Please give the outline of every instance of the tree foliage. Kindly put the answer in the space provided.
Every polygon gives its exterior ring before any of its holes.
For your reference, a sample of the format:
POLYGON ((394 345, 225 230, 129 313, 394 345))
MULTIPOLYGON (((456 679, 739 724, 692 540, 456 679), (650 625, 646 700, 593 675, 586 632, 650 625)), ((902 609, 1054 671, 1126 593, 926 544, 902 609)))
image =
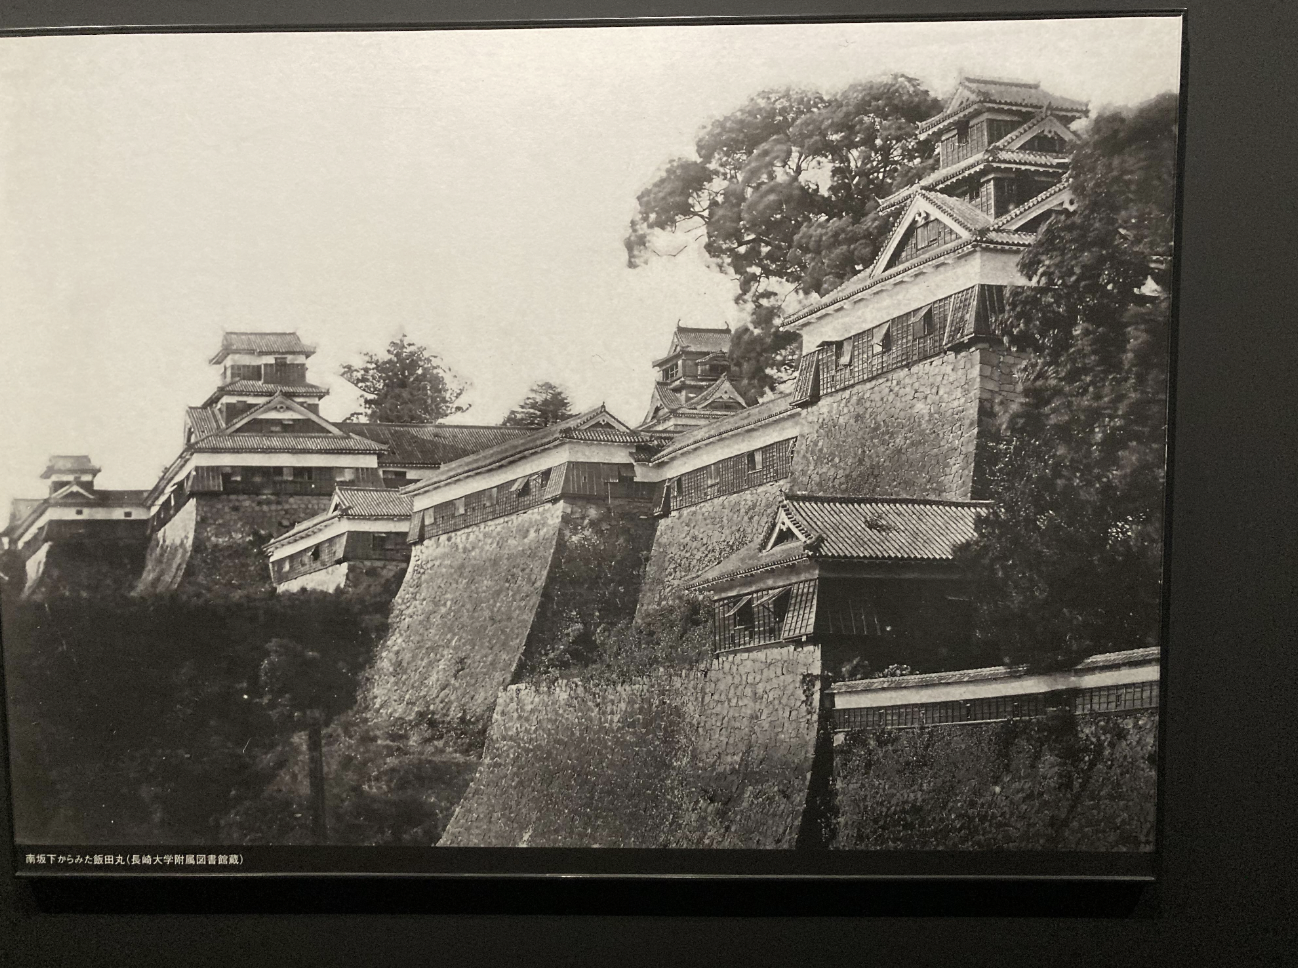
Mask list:
POLYGON ((340 375, 366 394, 364 414, 366 421, 380 423, 433 423, 469 408, 457 402, 467 387, 428 348, 410 341, 404 334, 389 343, 385 356, 366 352, 363 365, 345 364, 340 375))
POLYGON ((534 384, 518 407, 510 411, 502 422, 502 426, 515 427, 543 428, 574 416, 568 395, 562 388, 550 382, 543 381, 534 384))
POLYGON ((737 299, 750 310, 748 337, 737 334, 729 355, 739 390, 750 396, 770 389, 776 381, 771 371, 788 364, 795 337, 775 329, 775 309, 789 293, 820 294, 827 292, 870 266, 887 231, 887 220, 877 215, 878 200, 923 172, 931 146, 916 138, 916 123, 938 112, 941 106, 914 78, 897 74, 856 84, 832 95, 795 89, 765 91, 706 128, 697 140, 695 158, 675 158, 638 197, 638 210, 627 238, 628 264, 635 267, 656 251, 656 237, 673 231, 702 239, 706 253, 737 280, 737 299))
POLYGON ((1000 433, 989 449, 987 486, 997 508, 980 523, 977 539, 962 553, 978 575, 977 632, 1010 659, 1042 667, 1068 666, 1091 654, 1158 644, 1160 612, 1170 304, 1177 124, 1177 99, 1169 93, 1128 112, 1099 116, 1075 154, 1070 177, 1079 202, 1075 213, 1052 218, 1020 263, 1021 270, 1041 286, 1015 289, 1006 303, 1010 343, 1026 354, 1022 400, 1000 415, 1000 433))
POLYGON ((27 841, 82 843, 221 843, 220 819, 235 805, 259 799, 273 776, 260 766, 264 757, 303 727, 289 711, 320 709, 327 717, 352 704, 360 672, 385 632, 390 588, 368 594, 342 593, 171 595, 146 598, 57 595, 43 601, 19 600, 13 588, 2 601, 15 830, 27 841), (310 655, 283 642, 311 642, 310 655))

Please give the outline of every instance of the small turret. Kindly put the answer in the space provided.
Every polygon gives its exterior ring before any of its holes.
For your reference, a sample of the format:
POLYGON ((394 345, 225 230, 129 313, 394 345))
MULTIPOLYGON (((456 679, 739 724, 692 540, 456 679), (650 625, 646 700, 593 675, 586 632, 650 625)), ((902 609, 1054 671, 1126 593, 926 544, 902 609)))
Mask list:
POLYGON ((72 483, 78 484, 87 491, 93 491, 95 478, 101 469, 93 464, 88 455, 52 455, 40 477, 50 481, 50 495, 54 494, 72 483))

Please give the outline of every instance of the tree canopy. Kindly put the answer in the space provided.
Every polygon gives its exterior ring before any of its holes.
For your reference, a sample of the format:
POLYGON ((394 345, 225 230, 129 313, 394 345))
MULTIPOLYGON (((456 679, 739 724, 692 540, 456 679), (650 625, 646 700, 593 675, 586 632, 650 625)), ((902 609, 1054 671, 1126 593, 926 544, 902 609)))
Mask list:
POLYGON ((824 294, 870 266, 888 230, 887 220, 877 215, 878 200, 927 171, 931 145, 916 138, 916 124, 939 111, 942 105, 914 78, 896 74, 852 85, 833 95, 798 89, 763 91, 736 111, 711 123, 698 138, 695 157, 673 159, 638 197, 638 209, 626 241, 629 265, 637 266, 656 253, 665 233, 680 233, 702 241, 708 255, 737 281, 737 300, 749 310, 748 327, 740 330, 730 348, 731 370, 738 389, 750 398, 772 388, 790 363, 795 336, 776 330, 776 310, 790 294, 824 294))
POLYGON ((1160 621, 1171 279, 1178 114, 1176 97, 1168 93, 1129 112, 1098 116, 1075 154, 1070 176, 1078 203, 1075 213, 1053 217, 1020 262, 1020 269, 1040 286, 1013 289, 1007 301, 1008 339, 1026 355, 1022 400, 1000 414, 1000 433, 989 449, 987 488, 997 507, 979 525, 977 539, 961 553, 977 574, 977 632, 1008 659, 1046 668, 1070 665, 1091 654, 1158 644, 1160 621))
POLYGON ((364 416, 367 421, 378 423, 433 423, 469 408, 457 402, 467 387, 428 348, 410 341, 404 334, 389 343, 386 354, 365 353, 361 366, 345 364, 340 375, 366 394, 364 416))
POLYGON ((568 395, 562 388, 548 381, 534 383, 518 407, 510 411, 502 422, 502 426, 517 427, 543 428, 574 416, 568 395))

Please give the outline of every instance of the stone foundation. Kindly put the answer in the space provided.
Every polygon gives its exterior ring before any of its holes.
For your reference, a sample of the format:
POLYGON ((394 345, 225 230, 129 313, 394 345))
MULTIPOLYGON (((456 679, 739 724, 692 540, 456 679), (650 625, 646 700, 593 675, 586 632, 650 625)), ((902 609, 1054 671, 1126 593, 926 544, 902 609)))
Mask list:
POLYGON ((564 500, 427 539, 414 547, 408 572, 391 609, 389 634, 378 654, 361 701, 367 718, 407 726, 426 726, 452 736, 461 747, 480 747, 500 690, 521 674, 527 654, 534 659, 584 645, 599 625, 620 621, 632 615, 654 524, 645 512, 615 511, 600 503, 564 500))
POLYGON ((327 510, 331 495, 194 495, 150 540, 143 573, 134 592, 142 595, 163 593, 183 588, 227 591, 257 589, 270 590, 271 584, 263 548, 266 541, 289 530, 295 523, 327 510))
POLYGON ((794 848, 808 802, 817 743, 820 695, 820 656, 815 646, 790 646, 717 657, 707 669, 658 672, 626 682, 563 681, 512 686, 504 692, 496 709, 482 764, 439 844, 443 846, 794 848))
POLYGON ((686 582, 742 548, 758 540, 771 521, 781 490, 789 486, 788 481, 780 481, 684 507, 659 520, 640 595, 639 608, 643 610, 659 604, 679 592, 686 582))
POLYGON ((917 497, 964 501, 981 495, 980 442, 991 431, 990 414, 998 399, 1016 393, 1014 371, 1018 359, 1005 350, 973 347, 938 356, 825 396, 806 411, 803 434, 795 452, 790 486, 811 493, 917 497))
POLYGON ((129 593, 140 573, 145 556, 145 538, 142 530, 137 538, 105 538, 83 537, 47 541, 26 561, 26 580, 21 597, 40 600, 52 595, 66 594, 83 597, 115 597, 129 593))

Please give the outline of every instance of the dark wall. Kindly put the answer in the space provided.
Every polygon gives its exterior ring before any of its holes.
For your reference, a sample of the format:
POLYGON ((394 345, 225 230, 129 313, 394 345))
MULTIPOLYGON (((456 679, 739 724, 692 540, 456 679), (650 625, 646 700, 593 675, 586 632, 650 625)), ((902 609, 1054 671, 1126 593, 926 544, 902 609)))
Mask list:
POLYGON ((842 735, 835 752, 836 847, 851 849, 1051 849, 1097 851, 1153 849, 1156 800, 1156 713, 1072 717, 1066 714, 983 725, 960 725, 842 735))

